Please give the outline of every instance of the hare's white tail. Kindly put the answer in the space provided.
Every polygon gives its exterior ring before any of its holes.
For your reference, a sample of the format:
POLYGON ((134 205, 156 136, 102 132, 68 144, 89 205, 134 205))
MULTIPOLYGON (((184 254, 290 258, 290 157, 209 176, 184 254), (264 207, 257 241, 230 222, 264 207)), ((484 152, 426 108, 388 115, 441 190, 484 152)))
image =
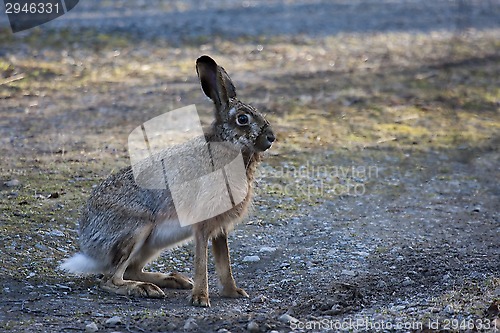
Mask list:
POLYGON ((101 273, 103 270, 103 266, 96 260, 82 253, 78 253, 64 261, 59 267, 61 269, 67 272, 71 273, 80 274, 84 274, 101 273))

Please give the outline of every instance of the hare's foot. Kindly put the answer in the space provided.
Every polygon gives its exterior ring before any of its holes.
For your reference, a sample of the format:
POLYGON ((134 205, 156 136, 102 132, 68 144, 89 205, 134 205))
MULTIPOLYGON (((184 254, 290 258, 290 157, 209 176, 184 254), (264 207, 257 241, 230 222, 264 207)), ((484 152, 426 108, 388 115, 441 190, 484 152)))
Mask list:
POLYGON ((165 297, 164 292, 156 285, 152 283, 135 281, 112 278, 113 279, 104 280, 100 283, 101 288, 109 292, 115 293, 121 295, 130 296, 134 296, 152 298, 161 298, 165 297))
POLYGON ((230 288, 223 288, 220 293, 222 297, 231 298, 244 298, 242 297, 248 298, 249 296, 244 289, 236 287, 232 287, 230 288))
POLYGON ((210 307, 210 303, 209 298, 207 293, 199 292, 193 292, 192 296, 191 297, 191 301, 190 303, 195 306, 204 307, 210 307))
POLYGON ((165 286, 166 288, 185 289, 192 289, 194 284, 192 279, 189 278, 180 273, 174 272, 172 272, 165 276, 164 280, 174 286, 172 287, 165 286))
POLYGON ((167 274, 158 273, 154 272, 132 271, 127 270, 124 276, 127 279, 146 282, 153 283, 161 288, 180 289, 192 289, 193 285, 193 281, 180 273, 174 272, 167 274))

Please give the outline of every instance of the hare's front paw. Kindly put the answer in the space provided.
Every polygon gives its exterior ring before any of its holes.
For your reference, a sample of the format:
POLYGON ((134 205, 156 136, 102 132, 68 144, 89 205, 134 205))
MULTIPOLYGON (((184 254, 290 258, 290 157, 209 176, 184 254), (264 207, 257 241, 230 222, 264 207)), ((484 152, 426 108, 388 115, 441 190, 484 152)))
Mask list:
POLYGON ((222 289, 221 294, 222 297, 231 298, 240 298, 244 297, 248 298, 249 296, 244 289, 235 287, 234 288, 228 289, 222 289))
POLYGON ((206 307, 210 307, 209 296, 202 293, 193 293, 191 299, 191 304, 195 306, 206 307))

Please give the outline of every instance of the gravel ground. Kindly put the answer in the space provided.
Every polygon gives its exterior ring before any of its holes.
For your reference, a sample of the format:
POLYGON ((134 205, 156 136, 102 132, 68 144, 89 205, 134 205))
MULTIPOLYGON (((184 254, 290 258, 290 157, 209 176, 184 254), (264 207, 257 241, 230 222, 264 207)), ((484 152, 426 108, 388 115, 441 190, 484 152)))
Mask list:
MULTIPOLYGON (((336 133, 314 133, 306 118, 314 111, 336 109, 335 118, 313 124, 324 130, 366 133, 355 124, 370 117, 381 120, 382 116, 366 111, 381 91, 405 88, 383 104, 397 109, 399 99, 419 107, 421 118, 431 117, 421 98, 399 81, 407 76, 418 85, 446 73, 452 82, 468 85, 469 75, 459 71, 464 66, 493 80, 484 113, 469 118, 476 132, 487 131, 484 119, 499 123, 499 45, 483 45, 478 42, 499 33, 500 1, 221 1, 83 1, 70 13, 44 26, 60 36, 67 32, 86 37, 93 29, 103 34, 98 41, 118 46, 105 49, 61 45, 44 49, 37 30, 16 34, 13 43, 0 50, 0 60, 27 69, 29 58, 51 61, 63 67, 41 66, 34 82, 13 87, 0 83, 0 129, 2 161, 0 177, 0 253, 3 264, 0 268, 0 330, 34 332, 324 332, 348 331, 411 332, 494 331, 494 324, 500 326, 500 220, 500 157, 498 132, 487 140, 456 143, 440 149, 395 137, 371 145, 345 147, 334 142, 315 145, 336 133), (186 101, 204 105, 191 66, 198 52, 213 52, 226 59, 238 58, 227 67, 235 67, 237 85, 260 107, 268 110, 281 136, 260 169, 254 210, 247 221, 236 228, 230 239, 236 280, 250 295, 249 299, 228 300, 218 297, 213 265, 209 264, 212 308, 204 309, 188 306, 188 291, 167 290, 166 300, 148 300, 110 295, 97 288, 95 277, 81 278, 63 275, 54 269, 59 261, 77 249, 76 223, 79 209, 93 186, 113 170, 128 163, 124 143, 130 125, 147 119, 170 100, 168 107, 183 106, 186 101), (462 61, 437 63, 437 56, 420 44, 416 50, 411 44, 423 35, 432 37, 436 44, 466 35, 485 53, 462 61), (38 87, 39 82, 67 78, 65 89, 38 87), (349 34, 339 48, 327 46, 328 37, 349 34), (156 61, 187 70, 158 70, 156 61), (134 47, 116 45, 126 33, 134 47), (292 41, 297 54, 289 54, 283 41, 292 41), (398 43, 411 45, 402 52, 390 51, 398 43), (399 40, 378 41, 385 34, 404 37, 399 40), (414 67, 402 63, 405 57, 417 61, 414 67), (267 37, 265 44, 263 53, 257 39, 267 37), (267 66, 265 73, 256 73, 257 66, 267 66), (255 68, 245 67, 246 61, 256 63, 255 68), (263 86, 275 96, 269 100, 263 86), (325 70, 335 65, 333 74, 325 70), (380 60, 380 66, 368 67, 380 60)), ((193 247, 187 245, 164 254, 150 269, 192 273, 193 247)), ((437 96, 435 111, 447 103, 464 108, 453 96, 437 96)), ((0 26, 7 26, 6 16, 1 14, 0 26)), ((459 53, 461 44, 449 51, 459 53)))
MULTIPOLYGON (((317 191, 328 191, 328 187, 318 187, 314 168, 325 161, 324 156, 313 154, 303 155, 310 161, 308 176, 295 177, 298 182, 305 182, 316 201, 276 198, 259 193, 254 214, 247 223, 238 227, 230 238, 236 279, 251 294, 250 299, 227 300, 218 298, 213 264, 210 278, 212 307, 208 309, 194 308, 188 305, 189 292, 168 290, 166 300, 145 300, 105 294, 95 286, 95 279, 57 278, 34 274, 25 280, 8 278, 3 283, 1 307, 5 310, 1 319, 10 324, 5 328, 35 332, 55 332, 82 331, 86 326, 95 324, 99 332, 227 332, 286 332, 295 327, 297 332, 310 331, 318 332, 343 331, 404 331, 423 332, 426 327, 459 328, 454 320, 465 325, 492 325, 498 313, 486 314, 489 304, 500 295, 499 273, 498 218, 498 153, 485 154, 471 163, 464 164, 440 153, 407 156, 375 150, 364 153, 354 166, 357 170, 344 179, 356 181, 358 192, 365 191, 364 195, 326 194, 317 196, 317 191), (368 173, 361 171, 376 162, 377 168, 368 173), (453 178, 444 173, 442 168, 453 168, 453 178), (415 161, 424 164, 413 167, 404 166, 415 161), (479 169, 482 175, 476 178, 479 169)), ((193 255, 190 247, 186 246, 166 254, 152 269, 166 269, 173 267, 189 274, 193 255)), ((286 161, 273 166, 266 163, 261 171, 260 183, 273 183, 273 177, 283 172, 296 172, 286 161)), ((330 159, 348 169, 352 164, 350 158, 334 152, 323 152, 330 159)), ((44 239, 57 241, 65 239, 64 232, 52 230, 44 239)), ((298 190, 304 190, 303 183, 296 185, 298 190)))

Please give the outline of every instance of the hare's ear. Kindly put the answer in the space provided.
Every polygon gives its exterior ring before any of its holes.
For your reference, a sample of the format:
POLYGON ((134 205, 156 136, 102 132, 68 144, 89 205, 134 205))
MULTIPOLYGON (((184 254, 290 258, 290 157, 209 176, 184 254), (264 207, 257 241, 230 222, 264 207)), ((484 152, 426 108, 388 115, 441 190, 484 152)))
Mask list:
POLYGON ((218 111, 223 111, 229 103, 229 98, 236 97, 235 89, 230 78, 222 67, 218 66, 214 60, 208 56, 204 55, 197 59, 196 64, 196 68, 203 92, 208 97, 213 101, 218 111))
POLYGON ((223 79, 224 85, 229 98, 235 98, 236 96, 236 90, 234 85, 231 79, 223 67, 219 66, 219 69, 221 73, 221 75, 223 79))

